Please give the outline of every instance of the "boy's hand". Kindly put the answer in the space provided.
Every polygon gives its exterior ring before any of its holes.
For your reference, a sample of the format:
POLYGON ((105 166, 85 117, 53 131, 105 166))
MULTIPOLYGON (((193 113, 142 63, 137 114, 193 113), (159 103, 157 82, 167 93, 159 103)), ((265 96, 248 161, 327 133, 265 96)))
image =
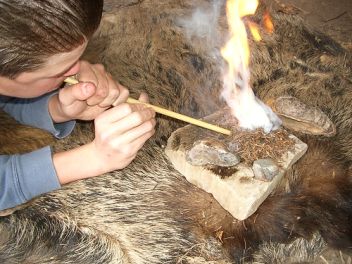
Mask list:
POLYGON ((102 172, 106 172, 117 169, 121 169, 127 166, 135 157, 138 151, 143 145, 155 132, 154 128, 156 123, 155 118, 155 111, 141 104, 128 104, 124 103, 116 107, 112 108, 98 116, 95 120, 95 138, 92 144, 94 155, 102 172))
MULTIPOLYGON (((98 116, 95 120, 95 138, 92 142, 75 149, 60 153, 54 154, 53 159, 56 171, 59 179, 62 184, 85 178, 96 176, 107 172, 126 167, 136 156, 138 151, 143 145, 155 132, 155 111, 141 104, 131 104, 123 103, 106 111, 98 116)), ((145 102, 149 101, 146 95, 141 95, 140 100, 145 102)))
POLYGON ((87 120, 92 120, 111 106, 112 104, 117 105, 126 101, 129 95, 129 91, 125 87, 114 81, 111 75, 107 73, 102 65, 98 64, 93 65, 85 61, 80 61, 80 70, 78 79, 80 83, 73 85, 67 86, 61 89, 58 94, 53 97, 49 103, 49 110, 54 122, 59 123, 74 119, 87 120))

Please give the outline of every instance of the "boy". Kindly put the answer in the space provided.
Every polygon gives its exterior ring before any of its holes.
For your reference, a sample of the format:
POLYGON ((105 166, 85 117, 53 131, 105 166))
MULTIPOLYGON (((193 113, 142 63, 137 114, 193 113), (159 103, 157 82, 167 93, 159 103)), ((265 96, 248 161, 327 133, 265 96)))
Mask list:
MULTIPOLYGON (((89 177, 93 177, 113 170, 125 168, 135 157, 137 152, 154 133, 155 121, 155 111, 140 105, 130 105, 125 102, 129 94, 128 90, 114 81, 101 65, 93 65, 79 59, 87 46, 87 42, 99 25, 102 13, 103 0, 50 0, 46 1, 36 0, 0 0, 0 107, 20 122, 47 130, 60 139, 66 136, 73 130, 75 119, 88 120, 95 120, 95 139, 88 144, 65 152, 52 154, 49 147, 21 155, 0 155, 0 211, 23 203, 36 196, 59 188, 63 184, 89 177), (66 77, 76 75, 80 83, 57 90, 66 77), (110 108, 113 102, 117 107, 110 108)), ((147 101, 147 95, 141 95, 141 100, 147 101)))

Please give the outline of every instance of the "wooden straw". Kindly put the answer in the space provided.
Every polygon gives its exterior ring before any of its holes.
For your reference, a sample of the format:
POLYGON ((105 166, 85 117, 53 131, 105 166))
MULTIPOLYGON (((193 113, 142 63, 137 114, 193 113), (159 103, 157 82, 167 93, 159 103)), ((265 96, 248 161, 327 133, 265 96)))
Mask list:
MULTIPOLYGON (((171 117, 175 119, 181 120, 188 123, 202 127, 207 129, 227 135, 231 135, 231 131, 215 125, 207 123, 203 121, 186 116, 166 109, 146 103, 140 101, 129 97, 127 100, 127 103, 134 104, 136 103, 143 104, 154 109, 155 112, 171 117)), ((78 82, 79 81, 72 77, 68 77, 63 81, 69 84, 77 84, 78 82)))

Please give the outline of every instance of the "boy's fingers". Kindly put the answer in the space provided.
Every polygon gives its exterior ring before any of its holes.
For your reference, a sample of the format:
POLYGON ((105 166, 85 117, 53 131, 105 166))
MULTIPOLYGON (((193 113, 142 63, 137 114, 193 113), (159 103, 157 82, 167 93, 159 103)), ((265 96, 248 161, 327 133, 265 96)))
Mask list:
POLYGON ((99 104, 108 96, 109 92, 108 82, 104 67, 103 65, 99 64, 95 64, 93 65, 85 61, 81 61, 81 67, 79 75, 79 81, 81 82, 85 82, 92 83, 96 88, 95 87, 95 92, 91 97, 87 98, 87 104, 90 106, 94 106, 99 104))
POLYGON ((154 129, 156 124, 156 120, 155 119, 151 119, 145 122, 144 122, 138 126, 133 128, 133 129, 128 130, 128 133, 123 134, 119 140, 120 140, 126 143, 132 143, 138 140, 140 140, 140 138, 147 134, 153 135, 155 131, 154 129))
POLYGON ((79 78, 78 78, 80 82, 89 82, 95 85, 96 88, 99 84, 98 77, 98 71, 94 68, 98 67, 102 67, 103 66, 93 65, 92 65, 86 61, 82 60, 81 59, 80 64, 81 66, 79 74, 79 78))
POLYGON ((125 87, 122 85, 118 83, 116 83, 119 90, 119 95, 116 100, 111 104, 114 106, 116 106, 126 102, 128 97, 129 97, 129 90, 125 87))
POLYGON ((118 121, 122 119, 136 111, 140 111, 146 107, 140 104, 129 104, 125 103, 118 106, 111 108, 104 112, 99 115, 95 120, 96 122, 106 124, 110 124, 118 121))
POLYGON ((135 137, 131 137, 130 138, 131 134, 121 136, 123 137, 112 141, 112 143, 116 148, 120 147, 121 149, 121 145, 127 144, 130 146, 125 149, 130 153, 125 153, 128 154, 133 155, 137 153, 139 149, 141 149, 145 142, 154 135, 155 131, 156 130, 152 129, 148 131, 143 133, 143 130, 137 128, 133 130, 134 136, 135 137))
POLYGON ((115 101, 119 98, 120 94, 120 88, 118 84, 118 83, 115 82, 112 77, 109 73, 106 73, 107 87, 107 95, 99 104, 100 107, 108 107, 112 106, 115 101))
POLYGON ((140 94, 140 95, 138 100, 144 103, 149 103, 149 98, 147 93, 143 92, 140 94))
POLYGON ((155 112, 150 109, 146 108, 145 109, 134 112, 130 114, 124 118, 115 123, 111 128, 111 133, 120 134, 124 134, 122 133, 128 132, 128 134, 133 135, 132 130, 133 129, 140 126, 145 125, 146 130, 148 128, 152 129, 155 125, 155 119, 154 121, 155 113, 155 112))
POLYGON ((105 99, 109 94, 109 85, 107 77, 105 74, 101 74, 100 72, 95 72, 95 75, 97 79, 96 82, 96 90, 94 96, 93 96, 87 100, 87 104, 91 106, 100 105, 105 99))
POLYGON ((95 88, 94 84, 90 83, 77 83, 79 84, 72 85, 62 88, 59 92, 59 99, 61 104, 66 105, 70 105, 74 103, 76 101, 85 101, 95 93, 95 88))

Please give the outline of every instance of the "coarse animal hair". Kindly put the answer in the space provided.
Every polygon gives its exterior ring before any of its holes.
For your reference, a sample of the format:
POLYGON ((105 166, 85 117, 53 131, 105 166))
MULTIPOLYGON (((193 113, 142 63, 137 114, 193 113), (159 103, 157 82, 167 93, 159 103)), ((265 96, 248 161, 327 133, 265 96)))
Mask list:
MULTIPOLYGON (((251 41, 252 86, 263 101, 285 95, 295 96, 308 105, 321 108, 337 126, 337 135, 329 138, 294 133, 308 144, 308 152, 287 173, 281 184, 264 202, 254 214, 244 221, 236 220, 216 202, 211 195, 189 183, 173 167, 164 153, 164 147, 171 132, 185 124, 159 116, 157 133, 141 150, 134 161, 125 169, 66 185, 62 189, 34 199, 26 207, 0 219, 0 262, 7 263, 247 263, 314 262, 326 247, 344 249, 352 247, 352 170, 351 106, 351 55, 333 40, 312 29, 295 16, 279 13, 272 9, 275 31, 272 35, 264 34, 262 43, 251 41)), ((195 9, 210 10, 213 2, 202 0, 189 2, 169 0, 165 1, 146 0, 121 7, 105 14, 99 33, 88 48, 85 58, 93 62, 102 62, 115 78, 131 89, 132 96, 142 91, 148 91, 151 102, 182 113, 199 117, 212 113, 225 105, 220 97, 222 61, 217 51, 225 39, 220 37, 210 42, 204 41, 205 35, 187 35, 180 18, 187 20, 195 9)), ((91 141, 94 136, 89 122, 78 126, 71 136, 54 144, 55 151, 67 150, 91 141)), ((224 9, 221 5, 216 26, 220 36, 225 36, 224 9)), ((260 13, 266 9, 263 5, 255 18, 260 23, 260 13)), ((38 140, 36 148, 48 143, 38 140)), ((43 132, 34 131, 43 138, 43 132)))

